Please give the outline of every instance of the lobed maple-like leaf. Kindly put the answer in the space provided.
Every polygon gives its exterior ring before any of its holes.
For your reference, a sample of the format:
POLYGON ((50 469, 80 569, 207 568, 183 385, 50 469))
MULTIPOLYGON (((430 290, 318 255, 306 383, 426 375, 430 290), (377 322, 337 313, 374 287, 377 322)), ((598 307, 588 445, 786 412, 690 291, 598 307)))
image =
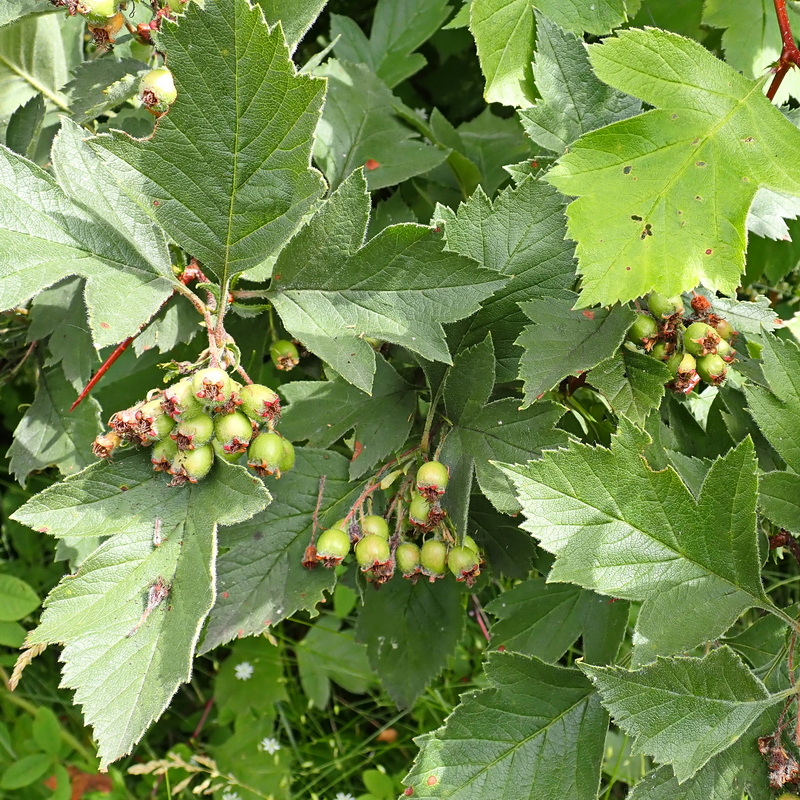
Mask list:
POLYGON ((685 651, 724 633, 747 607, 773 608, 761 584, 755 509, 757 492, 756 464, 753 444, 749 437, 712 464, 697 500, 671 466, 655 473, 641 455, 651 439, 623 417, 609 449, 572 442, 567 451, 549 452, 526 466, 501 466, 514 483, 526 520, 523 527, 537 537, 542 547, 557 556, 548 580, 572 582, 610 596, 642 601, 634 638, 634 663, 644 663, 657 656, 685 651))
POLYGON ((445 251, 441 237, 431 228, 410 224, 393 225, 364 243, 370 204, 363 173, 353 172, 281 252, 275 265, 269 297, 288 331, 348 381, 367 393, 371 391, 375 369, 375 350, 363 339, 368 336, 401 345, 429 360, 451 362, 441 323, 455 321, 475 312, 481 302, 506 282, 496 274, 480 268, 471 260, 445 251))
POLYGON ((624 31, 612 40, 590 47, 590 61, 600 80, 653 106, 654 110, 582 136, 550 172, 548 179, 564 194, 578 197, 568 206, 568 234, 574 240, 584 287, 578 304, 582 307, 631 300, 655 289, 670 296, 701 285, 733 295, 744 267, 747 213, 759 187, 800 195, 800 132, 763 95, 760 87, 717 59, 699 43, 658 29, 624 31))
POLYGON ((634 738, 637 751, 647 753, 660 762, 671 764, 679 784, 691 777, 713 757, 739 739, 770 706, 783 701, 781 696, 771 696, 764 685, 729 647, 724 646, 701 658, 661 658, 639 670, 629 671, 619 667, 602 667, 585 664, 578 665, 597 687, 604 705, 610 712, 616 724, 634 738))
POLYGON ((63 685, 76 690, 75 698, 94 730, 103 767, 128 753, 150 725, 163 712, 180 684, 190 679, 193 658, 200 631, 213 602, 218 526, 242 521, 263 508, 271 499, 261 483, 244 469, 217 462, 211 474, 196 486, 170 487, 162 474, 154 473, 145 452, 131 451, 116 456, 114 462, 101 462, 33 497, 13 514, 15 520, 61 539, 104 537, 103 543, 81 563, 78 573, 65 577, 47 598, 39 627, 29 634, 26 645, 62 643, 63 685), (168 589, 157 604, 151 602, 155 585, 168 589))
POLYGON ((159 222, 174 240, 223 281, 277 253, 321 194, 324 186, 319 173, 309 166, 312 143, 324 96, 324 81, 295 72, 280 26, 269 29, 259 6, 251 7, 247 0, 216 0, 203 10, 191 2, 178 24, 163 24, 158 45, 165 50, 179 96, 166 115, 160 118, 152 138, 136 141, 124 134, 97 138, 93 144, 116 156, 111 159, 125 188, 159 222))
POLYGON ((486 664, 487 688, 466 695, 440 729, 417 739, 421 751, 404 783, 413 789, 413 797, 464 800, 494 796, 500 787, 507 800, 526 800, 530 798, 573 798, 577 800, 596 800, 607 718, 588 680, 576 670, 549 665, 537 659, 518 654, 491 653, 486 664))
POLYGON ((174 281, 166 240, 160 228, 121 190, 110 170, 82 139, 82 130, 65 118, 52 150, 53 176, 9 150, 0 147, 0 309, 21 304, 48 286, 74 274, 85 278, 85 298, 93 340, 97 347, 116 343, 137 331, 171 294, 174 281))

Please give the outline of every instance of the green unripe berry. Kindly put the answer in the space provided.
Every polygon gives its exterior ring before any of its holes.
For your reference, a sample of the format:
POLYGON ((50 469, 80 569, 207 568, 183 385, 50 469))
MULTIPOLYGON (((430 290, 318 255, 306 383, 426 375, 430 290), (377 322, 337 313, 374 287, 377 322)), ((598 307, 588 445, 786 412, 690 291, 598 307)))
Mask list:
POLYGON ((175 441, 180 451, 194 450, 208 443, 214 435, 214 423, 211 417, 206 414, 201 413, 189 419, 178 423, 169 436, 175 441))
POLYGON ((281 462, 284 458, 283 439, 277 433, 270 432, 257 435, 252 441, 247 451, 248 455, 248 465, 261 477, 274 474, 280 470, 281 462))
POLYGON ((216 417, 214 421, 214 434, 226 453, 240 453, 245 451, 253 436, 253 430, 251 421, 246 415, 238 411, 232 413, 216 417))
POLYGON ((691 324, 686 330, 684 334, 684 347, 687 352, 695 356, 700 356, 716 352, 716 349, 720 342, 721 338, 715 329, 706 323, 698 321, 691 324))
POLYGON ((676 370, 676 375, 686 375, 690 374, 696 370, 696 359, 689 353, 682 354, 676 370))
POLYGON ((662 361, 667 361, 675 351, 674 345, 672 343, 662 342, 657 342, 650 351, 650 355, 655 358, 662 361))
POLYGON ((341 518, 334 523, 331 528, 340 530, 349 533, 349 524, 346 520, 346 518, 341 518))
POLYGON ((721 338, 729 342, 733 340, 737 333, 726 319, 719 319, 714 326, 721 338))
POLYGON ((466 546, 458 546, 452 548, 449 552, 447 558, 447 563, 450 570, 459 582, 464 581, 471 585, 474 580, 480 573, 480 558, 477 552, 466 546))
POLYGON ((350 551, 350 539, 348 535, 341 530, 334 528, 323 531, 318 538, 316 546, 317 558, 322 561, 326 567, 338 566, 350 551))
POLYGON ((356 544, 355 551, 357 561, 362 571, 367 571, 377 566, 386 564, 390 559, 391 555, 388 541, 380 536, 376 535, 368 535, 363 538, 356 544))
POLYGON ((215 437, 211 442, 215 455, 229 463, 238 463, 242 457, 242 452, 238 451, 226 452, 223 448, 222 444, 215 437))
POLYGON ((270 356, 273 363, 278 370, 288 371, 294 368, 299 362, 299 352, 293 342, 286 340, 278 340, 271 345, 270 350, 270 356))
POLYGON ((703 381, 711 385, 719 385, 725 380, 727 373, 727 364, 719 355, 713 354, 698 357, 696 367, 697 373, 703 381))
POLYGON ((192 450, 178 451, 169 472, 174 476, 171 485, 179 486, 187 482, 195 483, 206 476, 212 467, 214 456, 214 452, 210 443, 192 450))
POLYGON ((639 313, 627 333, 628 339, 640 346, 656 337, 658 333, 658 325, 653 317, 644 313, 639 313))
POLYGON ((166 389, 161 399, 161 405, 166 414, 178 422, 189 419, 204 410, 194 395, 191 378, 185 378, 166 389))
POLYGON ((419 573, 421 564, 420 549, 417 545, 411 542, 404 542, 397 547, 395 555, 397 565, 404 577, 411 577, 419 573))
POLYGON ((376 515, 364 516, 361 526, 362 533, 365 535, 376 535, 380 536, 388 541, 390 535, 388 523, 383 517, 376 515))
POLYGON ((257 384, 243 386, 239 393, 241 404, 240 410, 259 424, 267 424, 271 427, 279 416, 281 411, 279 397, 273 390, 265 386, 257 384))
POLYGON ((151 452, 151 462, 155 471, 160 472, 169 472, 177 456, 178 451, 177 446, 172 439, 168 438, 155 443, 151 452))
POLYGON ((279 468, 280 472, 282 473, 290 471, 295 466, 295 449, 291 442, 287 439, 283 437, 282 441, 283 447, 283 457, 280 463, 279 468))
POLYGON ((445 492, 449 479, 449 475, 446 467, 438 461, 429 461, 420 466, 416 475, 416 486, 419 493, 428 501, 433 502, 445 492))
POLYGON ((464 535, 462 543, 463 546, 472 549, 476 554, 480 554, 480 550, 474 538, 469 535, 464 535))
POLYGON ((418 527, 427 527, 429 520, 431 508, 431 504, 423 497, 419 494, 415 494, 413 497, 409 506, 409 518, 412 524, 418 527))
POLYGON ((679 314, 683 314, 684 310, 683 302, 680 296, 669 297, 654 291, 647 296, 647 301, 649 309, 653 316, 657 318, 666 319, 679 314))
POLYGON ((175 425, 175 421, 165 413, 162 406, 161 397, 147 402, 138 409, 136 416, 140 424, 139 433, 142 444, 149 445, 154 441, 163 439, 169 435, 175 425))
POLYGON ((666 359, 666 364, 673 378, 677 375, 681 364, 684 357, 684 353, 676 351, 666 359))
POLYGON ((81 4, 85 10, 85 14, 87 21, 90 25, 102 25, 108 22, 119 10, 119 4, 118 0, 81 0, 81 4))
POLYGON ((425 542, 422 546, 420 552, 421 571, 432 581, 444 577, 446 571, 447 553, 447 546, 443 541, 431 539, 425 542))
POLYGON ((162 67, 151 70, 145 74, 141 80, 139 97, 142 103, 152 112, 160 114, 166 112, 178 97, 172 74, 168 69, 162 67))
POLYGON ((728 363, 733 362, 736 352, 736 351, 728 341, 724 339, 722 339, 717 347, 717 354, 728 363))
POLYGON ((230 399, 233 391, 233 387, 230 378, 224 370, 217 368, 209 368, 198 371, 192 378, 192 387, 194 395, 201 404, 211 409, 215 409, 226 404, 230 399))

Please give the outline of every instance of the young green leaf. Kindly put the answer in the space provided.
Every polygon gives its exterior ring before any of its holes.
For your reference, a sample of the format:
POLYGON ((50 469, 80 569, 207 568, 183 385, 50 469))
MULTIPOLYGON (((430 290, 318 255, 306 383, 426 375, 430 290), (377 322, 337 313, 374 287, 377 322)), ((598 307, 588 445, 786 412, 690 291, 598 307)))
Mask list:
POLYGON ((430 228, 411 224, 392 226, 362 245, 368 221, 369 198, 361 171, 352 174, 282 251, 276 263, 269 297, 288 331, 360 390, 370 393, 375 369, 375 352, 363 337, 369 336, 401 345, 429 359, 451 363, 441 323, 456 321, 476 311, 480 302, 505 283, 496 274, 480 268, 470 260, 445 251, 440 237, 430 228))
POLYGON ((241 468, 218 462, 208 480, 178 489, 169 486, 163 476, 153 472, 143 454, 132 450, 108 462, 102 462, 32 498, 13 515, 17 521, 57 537, 108 537, 81 565, 77 574, 66 577, 49 595, 39 627, 29 635, 26 645, 63 643, 63 684, 76 690, 75 698, 94 729, 103 766, 123 756, 138 742, 152 721, 160 716, 180 684, 188 680, 201 627, 213 603, 217 525, 240 522, 265 507, 270 497, 260 482, 241 468))
POLYGON ((526 520, 523 527, 538 538, 542 547, 557 556, 548 580, 572 582, 611 596, 642 601, 634 641, 634 663, 644 663, 658 656, 685 651, 724 633, 747 607, 772 608, 761 584, 755 509, 757 482, 753 444, 747 439, 713 464, 697 501, 672 467, 654 473, 641 455, 651 439, 623 417, 610 449, 571 443, 568 450, 544 454, 542 458, 525 466, 502 466, 503 471, 514 481, 526 520))
POLYGON ((295 73, 280 27, 268 28, 259 7, 252 8, 246 0, 216 0, 203 10, 191 2, 178 25, 164 24, 159 40, 174 76, 179 98, 159 121, 153 137, 138 141, 121 134, 96 139, 93 144, 115 154, 114 164, 120 171, 120 179, 176 241, 222 281, 263 261, 281 248, 322 193, 321 175, 310 167, 311 146, 324 95, 324 81, 295 73))
POLYGON ((515 342, 524 349, 520 364, 519 376, 524 382, 525 406, 530 405, 565 377, 588 370, 610 357, 617 351, 635 317, 633 311, 626 306, 618 306, 609 310, 601 308, 581 311, 573 308, 578 298, 572 291, 543 297, 520 303, 522 310, 533 323, 525 328, 515 342))
POLYGON ((201 647, 201 652, 205 652, 238 636, 258 635, 300 609, 312 609, 323 597, 323 591, 333 588, 335 577, 333 571, 321 568, 309 570, 302 566, 304 552, 311 539, 321 479, 325 475, 324 491, 318 518, 330 525, 347 512, 360 487, 349 482, 347 458, 332 452, 303 448, 297 450, 295 468, 279 479, 269 478, 267 483, 275 499, 267 509, 246 522, 224 531, 220 541, 224 550, 218 557, 218 594, 201 647))
POLYGON ((578 268, 584 277, 580 305, 608 304, 640 297, 654 289, 671 296, 701 284, 734 295, 744 264, 745 222, 754 194, 762 186, 794 195, 800 194, 800 164, 788 155, 800 148, 800 132, 763 96, 761 88, 715 58, 698 43, 661 30, 631 30, 590 49, 591 64, 601 80, 656 107, 652 111, 582 136, 551 171, 548 179, 565 194, 579 197, 568 206, 569 236, 577 241, 578 268), (670 64, 670 75, 664 72, 664 64, 670 64))
POLYGON ((565 224, 563 214, 563 200, 551 186, 526 177, 517 187, 508 187, 492 202, 480 188, 455 213, 446 207, 437 208, 437 220, 443 223, 448 250, 473 259, 482 266, 511 277, 508 283, 483 303, 481 309, 469 319, 450 327, 448 340, 460 350, 478 344, 491 332, 497 355, 497 381, 506 382, 516 379, 521 349, 514 343, 528 320, 518 305, 520 300, 553 295, 570 287, 576 278, 572 244, 565 240, 565 224))
POLYGON ((582 35, 584 31, 600 36, 607 33, 626 22, 626 0, 594 0, 590 4, 579 0, 537 0, 536 4, 542 13, 566 30, 582 35))
POLYGON ((661 659, 639 670, 629 671, 619 667, 602 667, 585 664, 578 665, 597 687, 603 703, 622 730, 635 737, 635 748, 652 756, 659 762, 671 765, 679 783, 689 779, 715 755, 724 750, 743 735, 759 716, 771 706, 782 701, 781 696, 771 696, 764 685, 729 647, 723 646, 703 658, 681 658, 661 659))
POLYGON ((381 80, 365 65, 330 59, 316 74, 328 78, 328 89, 322 123, 317 132, 314 148, 314 155, 331 186, 335 189, 355 170, 367 165, 368 187, 373 190, 397 184, 419 174, 427 172, 446 160, 449 150, 423 142, 415 131, 400 119, 397 112, 401 102, 381 80))
POLYGON ((416 391, 394 369, 385 359, 378 357, 372 395, 367 395, 338 376, 329 381, 298 381, 280 386, 281 393, 289 400, 289 405, 284 407, 281 420, 281 433, 293 441, 307 439, 310 446, 324 448, 330 446, 352 429, 360 447, 350 463, 350 478, 357 479, 404 444, 407 439, 416 411, 416 391))
POLYGON ((357 640, 366 644, 370 663, 380 678, 383 687, 395 703, 402 708, 411 708, 424 689, 445 667, 462 636, 464 624, 464 617, 461 600, 462 593, 458 584, 450 579, 432 584, 423 578, 415 583, 398 575, 381 588, 379 592, 367 592, 364 597, 364 604, 358 616, 356 635, 357 640))
POLYGON ((517 654, 491 653, 486 665, 488 688, 465 695, 443 727, 418 739, 421 751, 404 783, 413 788, 414 798, 449 798, 453 800, 473 800, 494 795, 497 787, 503 787, 508 800, 528 798, 573 798, 577 800, 595 800, 598 791, 600 766, 607 723, 607 718, 588 680, 577 671, 549 665, 537 659, 517 654))
POLYGON ((536 85, 541 97, 531 108, 523 109, 518 113, 528 136, 541 147, 561 154, 581 135, 614 122, 634 116, 641 112, 641 102, 604 84, 596 78, 591 70, 585 45, 575 35, 562 29, 545 17, 537 13, 537 48, 534 56, 533 69, 536 85))

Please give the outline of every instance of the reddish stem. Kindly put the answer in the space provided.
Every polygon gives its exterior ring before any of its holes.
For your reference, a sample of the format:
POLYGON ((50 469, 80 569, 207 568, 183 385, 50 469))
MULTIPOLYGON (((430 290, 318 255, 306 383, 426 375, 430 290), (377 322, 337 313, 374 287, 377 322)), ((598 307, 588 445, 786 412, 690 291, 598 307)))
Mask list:
POLYGON ((192 740, 196 740, 205 724, 214 702, 214 696, 207 701, 202 715, 191 737, 192 740))
POLYGON ((90 392, 108 370, 129 346, 136 336, 131 336, 126 339, 115 349, 101 366, 71 406, 68 412, 72 412, 83 400, 90 392))
POLYGON ((767 99, 773 100, 783 80, 791 67, 800 65, 800 52, 794 40, 786 6, 786 0, 774 0, 774 4, 782 40, 782 52, 776 67, 774 77, 767 91, 767 99))

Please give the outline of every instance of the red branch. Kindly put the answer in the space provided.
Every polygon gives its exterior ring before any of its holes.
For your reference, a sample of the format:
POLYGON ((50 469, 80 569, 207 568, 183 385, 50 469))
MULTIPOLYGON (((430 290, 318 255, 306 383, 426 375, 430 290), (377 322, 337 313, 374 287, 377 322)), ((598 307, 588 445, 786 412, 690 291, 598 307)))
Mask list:
POLYGON ((782 51, 778 62, 774 69, 775 74, 767 92, 767 98, 772 100, 777 92, 784 78, 791 67, 800 65, 800 52, 794 40, 786 7, 786 0, 773 0, 780 30, 782 42, 782 51))
POLYGON ((129 346, 135 337, 131 336, 126 339, 115 349, 101 366, 71 406, 68 412, 72 412, 83 400, 90 392, 108 370, 129 346))

